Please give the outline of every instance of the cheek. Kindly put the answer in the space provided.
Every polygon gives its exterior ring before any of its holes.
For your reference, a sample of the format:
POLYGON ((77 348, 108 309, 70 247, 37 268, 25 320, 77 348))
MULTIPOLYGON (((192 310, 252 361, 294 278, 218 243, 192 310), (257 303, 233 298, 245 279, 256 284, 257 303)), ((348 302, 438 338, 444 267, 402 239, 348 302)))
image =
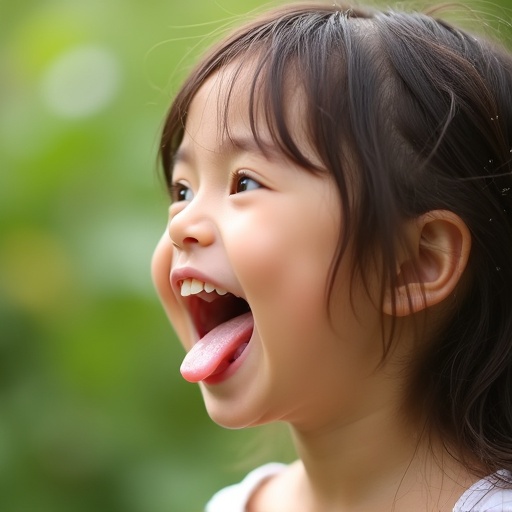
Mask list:
POLYGON ((164 309, 173 327, 182 343, 185 347, 190 346, 190 331, 187 318, 172 289, 170 283, 170 272, 173 259, 173 255, 174 249, 167 233, 165 233, 159 242, 154 252, 151 267, 153 281, 164 309))
POLYGON ((279 308, 279 316, 282 320, 286 317, 296 318, 301 315, 304 323, 314 310, 324 313, 326 306, 325 300, 330 266, 336 249, 339 233, 339 222, 323 212, 307 211, 302 205, 302 214, 297 216, 296 211, 301 212, 301 204, 286 209, 270 208, 263 214, 238 217, 236 223, 232 223, 227 250, 231 264, 251 304, 256 310, 275 311, 279 308))
POLYGON ((158 293, 161 297, 166 294, 167 289, 170 289, 170 283, 169 279, 172 260, 173 249, 168 235, 165 232, 164 234, 158 243, 153 254, 151 265, 152 280, 158 293))

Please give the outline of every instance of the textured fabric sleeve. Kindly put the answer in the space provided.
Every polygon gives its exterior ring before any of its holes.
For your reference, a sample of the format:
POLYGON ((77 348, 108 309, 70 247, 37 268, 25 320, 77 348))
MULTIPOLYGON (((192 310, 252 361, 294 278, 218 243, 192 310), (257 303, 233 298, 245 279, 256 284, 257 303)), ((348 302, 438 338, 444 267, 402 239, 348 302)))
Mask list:
POLYGON ((503 488, 503 483, 499 478, 500 476, 510 481, 511 475, 507 472, 501 471, 493 475, 476 483, 461 496, 454 508, 452 512, 512 512, 512 488, 503 488))
POLYGON ((258 486, 266 479, 282 471, 286 466, 280 463, 268 463, 250 472, 240 483, 229 486, 217 492, 210 500, 206 506, 205 512, 245 512, 247 504, 252 495, 258 486))

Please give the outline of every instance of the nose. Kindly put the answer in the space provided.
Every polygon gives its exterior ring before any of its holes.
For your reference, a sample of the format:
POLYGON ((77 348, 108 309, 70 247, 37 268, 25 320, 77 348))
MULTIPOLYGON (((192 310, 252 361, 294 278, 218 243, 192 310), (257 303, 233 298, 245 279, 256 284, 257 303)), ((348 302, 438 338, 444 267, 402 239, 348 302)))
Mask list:
POLYGON ((213 219, 204 207, 201 207, 197 197, 185 206, 177 213, 173 213, 171 206, 168 228, 169 235, 173 244, 182 249, 211 245, 215 240, 215 225, 213 219))

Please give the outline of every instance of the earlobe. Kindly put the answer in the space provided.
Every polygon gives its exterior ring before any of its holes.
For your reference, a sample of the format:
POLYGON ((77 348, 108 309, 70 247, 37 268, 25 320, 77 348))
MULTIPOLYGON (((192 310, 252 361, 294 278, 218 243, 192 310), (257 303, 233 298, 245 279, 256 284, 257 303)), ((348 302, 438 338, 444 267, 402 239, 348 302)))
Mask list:
POLYGON ((384 313, 395 316, 405 316, 422 311, 443 301, 453 293, 460 280, 468 261, 471 247, 471 236, 468 228, 459 216, 447 210, 433 210, 411 220, 406 229, 406 241, 407 250, 403 250, 397 263, 397 272, 394 287, 389 287, 385 295, 383 307, 384 313))

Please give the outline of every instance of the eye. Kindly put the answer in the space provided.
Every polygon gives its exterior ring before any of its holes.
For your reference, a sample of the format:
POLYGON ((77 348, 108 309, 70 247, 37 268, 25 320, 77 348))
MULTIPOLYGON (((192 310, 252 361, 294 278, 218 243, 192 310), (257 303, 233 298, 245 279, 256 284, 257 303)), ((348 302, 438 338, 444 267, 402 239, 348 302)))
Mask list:
POLYGON ((177 202, 186 201, 191 201, 194 196, 192 189, 180 182, 176 182, 171 184, 170 189, 171 199, 173 203, 177 202))
POLYGON ((234 175, 233 186, 233 194, 255 190, 263 187, 259 182, 252 178, 247 174, 243 171, 239 171, 234 175))

